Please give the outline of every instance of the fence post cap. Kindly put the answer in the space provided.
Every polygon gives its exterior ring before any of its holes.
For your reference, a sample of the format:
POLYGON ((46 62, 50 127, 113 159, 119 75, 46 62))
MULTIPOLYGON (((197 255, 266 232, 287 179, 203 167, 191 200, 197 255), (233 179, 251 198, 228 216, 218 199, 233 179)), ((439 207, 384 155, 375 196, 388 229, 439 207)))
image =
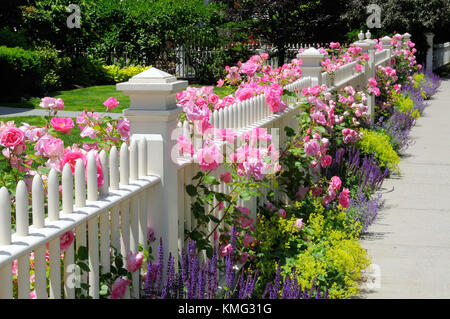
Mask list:
POLYGON ((311 47, 300 53, 299 52, 298 57, 302 57, 300 58, 307 57, 311 57, 309 56, 316 57, 321 57, 321 58, 325 55, 321 53, 320 52, 320 51, 313 47, 311 47))
POLYGON ((188 86, 188 81, 179 80, 174 76, 156 68, 152 67, 136 75, 131 78, 126 82, 118 83, 116 85, 116 90, 129 91, 142 91, 149 92, 153 91, 162 92, 178 92, 184 89, 188 86))
POLYGON ((361 30, 359 34, 358 35, 359 42, 360 41, 364 40, 364 34, 362 30, 361 30))
POLYGON ((411 34, 410 34, 406 32, 406 33, 402 35, 402 39, 403 37, 404 39, 409 40, 411 36, 411 34))
POLYGON ((383 43, 383 44, 387 43, 385 44, 390 44, 390 43, 392 39, 392 38, 388 36, 383 36, 385 37, 381 38, 381 40, 383 43))

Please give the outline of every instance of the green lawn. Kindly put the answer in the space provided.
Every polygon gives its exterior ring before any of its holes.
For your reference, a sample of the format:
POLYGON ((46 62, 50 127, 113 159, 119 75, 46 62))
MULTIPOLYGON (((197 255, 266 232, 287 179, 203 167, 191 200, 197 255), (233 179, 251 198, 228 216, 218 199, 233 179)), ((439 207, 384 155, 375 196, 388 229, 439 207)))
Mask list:
MULTIPOLYGON (((103 85, 101 86, 95 86, 84 88, 54 92, 48 95, 57 98, 63 99, 65 106, 65 110, 72 111, 81 111, 85 109, 99 111, 105 111, 106 107, 102 104, 111 96, 119 100, 119 105, 111 112, 121 113, 123 109, 129 108, 129 97, 125 95, 120 91, 117 91, 115 85, 103 85)), ((17 102, 0 102, 1 106, 37 108, 40 102, 40 98, 32 98, 29 100, 21 103, 17 102)))
MULTIPOLYGON (((0 117, 0 122, 14 121, 17 127, 21 126, 22 121, 23 122, 36 126, 44 126, 46 123, 44 116, 21 116, 17 117, 0 117)), ((80 136, 81 131, 76 124, 76 120, 74 117, 73 119, 75 126, 71 130, 71 134, 62 133, 58 133, 60 138, 64 141, 64 145, 67 147, 75 143, 82 145, 82 139, 80 136)))
MULTIPOLYGON (((113 110, 110 112, 118 113, 122 113, 122 110, 129 108, 130 101, 128 96, 117 90, 115 85, 103 85, 101 86, 95 86, 84 88, 54 92, 54 93, 48 95, 50 96, 63 99, 65 106, 65 110, 72 111, 92 110, 99 112, 105 111, 104 101, 112 96, 119 101, 119 105, 113 110)), ((20 102, 0 102, 0 106, 4 106, 24 108, 39 108, 40 98, 32 98, 28 100, 20 102)), ((214 90, 217 95, 221 98, 234 92, 233 89, 226 87, 215 87, 214 90)), ((190 85, 194 87, 201 87, 205 85, 190 85)))

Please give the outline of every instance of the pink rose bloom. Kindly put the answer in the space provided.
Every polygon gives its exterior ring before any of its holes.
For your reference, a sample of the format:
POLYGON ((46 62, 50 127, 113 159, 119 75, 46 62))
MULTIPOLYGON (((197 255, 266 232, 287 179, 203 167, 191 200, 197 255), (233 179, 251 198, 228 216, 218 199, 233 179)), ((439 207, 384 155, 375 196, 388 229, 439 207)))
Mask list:
POLYGON ((51 97, 44 97, 43 99, 42 97, 40 104, 38 105, 42 108, 50 109, 51 110, 55 109, 59 110, 63 110, 64 108, 64 103, 62 99, 60 98, 56 99, 51 97))
POLYGON ((62 160, 61 165, 61 170, 63 169, 66 163, 70 163, 69 164, 72 170, 72 173, 75 174, 75 169, 76 163, 78 159, 82 159, 83 162, 86 167, 87 161, 87 159, 83 153, 79 152, 74 152, 70 151, 66 153, 65 153, 62 160))
POLYGON ((356 69, 358 72, 362 72, 363 70, 363 69, 362 65, 358 64, 356 64, 356 69))
POLYGON ((253 90, 249 88, 240 88, 242 89, 238 89, 235 93, 236 98, 240 101, 243 101, 252 98, 254 95, 253 90))
POLYGON ((225 107, 227 107, 235 103, 235 98, 231 96, 227 96, 222 99, 222 103, 223 103, 225 107))
POLYGON ((267 209, 271 211, 275 211, 276 210, 275 206, 270 202, 268 200, 265 204, 266 208, 267 209))
POLYGON ((144 256, 142 253, 138 253, 134 254, 130 251, 128 254, 127 259, 127 269, 132 273, 138 270, 139 270, 142 265, 143 260, 144 256))
POLYGON ((330 155, 326 155, 321 158, 321 165, 324 169, 325 168, 330 165, 331 165, 332 161, 332 157, 330 155))
POLYGON ((278 212, 279 217, 284 219, 286 216, 286 211, 283 209, 279 209, 278 212))
POLYGON ((179 149, 181 154, 184 155, 188 154, 188 155, 192 156, 194 152, 193 146, 189 138, 186 138, 185 136, 181 136, 177 139, 177 143, 179 147, 179 149))
POLYGON ((197 154, 197 160, 202 170, 216 170, 221 162, 223 161, 223 156, 217 146, 213 144, 214 145, 208 146, 206 146, 198 151, 197 154))
POLYGON ((127 140, 129 138, 130 134, 130 122, 125 118, 121 118, 118 122, 116 126, 116 128, 121 136, 123 140, 127 140))
POLYGON ((232 248, 231 244, 226 244, 228 245, 222 244, 224 245, 221 245, 219 249, 220 251, 220 256, 224 257, 231 253, 232 249, 232 248))
POLYGON ((120 277, 116 279, 112 286, 111 297, 111 299, 118 299, 122 298, 125 294, 127 289, 130 282, 130 280, 126 280, 120 277))
POLYGON ((104 104, 107 108, 107 110, 111 110, 117 107, 118 104, 119 106, 119 102, 113 97, 109 97, 104 103, 104 104))
POLYGON ((241 72, 246 74, 250 76, 252 76, 260 69, 260 65, 255 63, 251 61, 247 61, 249 62, 244 63, 241 68, 241 72))
POLYGON ((311 156, 315 156, 320 151, 320 147, 319 143, 315 140, 310 140, 304 144, 304 149, 306 154, 311 156))
POLYGON ((339 190, 341 188, 341 184, 342 184, 341 180, 338 176, 334 176, 331 178, 330 185, 331 186, 333 190, 339 190))
POLYGON ((368 80, 370 85, 376 87, 377 85, 377 83, 375 79, 373 78, 369 78, 369 80, 368 80))
POLYGON ((24 138, 24 134, 20 129, 14 128, 9 128, 2 132, 0 142, 1 145, 5 147, 11 148, 23 142, 24 138))
POLYGON ((265 60, 267 60, 269 56, 267 53, 261 53, 260 56, 265 60))
POLYGON ((70 134, 70 131, 74 126, 73 120, 70 118, 57 118, 55 117, 51 119, 50 123, 55 130, 63 132, 70 134))
POLYGON ((222 87, 224 85, 225 81, 223 79, 219 79, 217 82, 217 86, 220 87, 222 87))
POLYGON ((339 196, 339 202, 342 207, 346 209, 349 207, 349 189, 347 188, 343 188, 343 189, 339 196))
POLYGON ((330 48, 332 49, 336 49, 340 47, 340 43, 338 42, 331 42, 330 44, 330 48))
POLYGON ((74 234, 72 231, 68 231, 60 237, 60 251, 62 252, 68 249, 73 242, 74 240, 74 234))
POLYGON ((304 199, 306 195, 309 190, 309 187, 299 187, 299 188, 296 194, 295 193, 295 197, 297 200, 301 200, 304 199))
POLYGON ((336 191, 332 189, 323 197, 323 201, 324 205, 329 205, 329 203, 335 199, 336 195, 336 191))
POLYGON ((61 98, 57 98, 59 99, 56 99, 55 104, 55 108, 59 110, 63 110, 64 108, 64 103, 62 99, 61 98))
POLYGON ((294 225, 297 230, 300 231, 303 227, 303 219, 301 218, 299 219, 297 219, 294 225))
POLYGON ((215 94, 212 94, 208 96, 208 103, 214 106, 219 102, 219 96, 215 94))
POLYGON ((57 138, 50 138, 49 140, 45 140, 45 143, 43 143, 43 150, 45 154, 49 157, 59 157, 63 155, 64 149, 64 143, 61 139, 57 138))
POLYGON ((93 139, 97 138, 98 131, 89 126, 85 126, 80 135, 82 138, 86 137, 93 138, 93 139))
POLYGON ((252 236, 246 233, 245 233, 244 237, 242 241, 244 247, 248 247, 249 246, 253 243, 254 239, 252 236))
POLYGON ((231 174, 230 172, 226 172, 226 173, 220 175, 220 179, 224 182, 226 183, 230 183, 232 180, 231 174))

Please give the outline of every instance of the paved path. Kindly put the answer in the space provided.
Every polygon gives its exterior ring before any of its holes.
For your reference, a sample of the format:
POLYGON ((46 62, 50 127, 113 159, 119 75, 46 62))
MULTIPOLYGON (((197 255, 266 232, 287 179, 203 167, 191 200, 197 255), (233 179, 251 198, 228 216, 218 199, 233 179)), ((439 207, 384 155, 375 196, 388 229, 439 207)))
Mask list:
MULTIPOLYGON (((41 109, 19 108, 0 106, 0 117, 5 117, 28 116, 36 116, 47 115, 48 111, 41 109)), ((64 117, 76 117, 82 112, 78 111, 59 111, 57 116, 64 117)), ((109 116, 114 119, 120 118, 123 115, 120 113, 108 113, 109 116)), ((101 112, 98 113, 101 114, 101 112)))
POLYGON ((416 142, 407 151, 400 164, 401 176, 386 180, 383 186, 385 207, 379 214, 374 224, 368 229, 369 233, 362 239, 362 244, 372 258, 372 263, 379 266, 381 277, 379 289, 366 289, 361 291, 360 298, 450 298, 450 78, 444 79, 439 90, 430 101, 430 105, 410 133, 416 142))

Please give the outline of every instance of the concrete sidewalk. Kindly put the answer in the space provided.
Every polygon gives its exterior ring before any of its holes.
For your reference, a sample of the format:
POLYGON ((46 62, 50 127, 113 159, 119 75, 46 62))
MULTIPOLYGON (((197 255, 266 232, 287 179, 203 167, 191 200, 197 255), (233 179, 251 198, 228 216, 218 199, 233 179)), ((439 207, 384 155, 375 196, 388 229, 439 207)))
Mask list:
POLYGON ((400 164, 401 176, 395 176, 385 181, 383 187, 385 207, 379 214, 373 225, 369 226, 368 233, 360 240, 372 259, 372 263, 378 265, 381 274, 380 289, 362 289, 359 298, 450 298, 450 78, 442 79, 442 84, 438 91, 429 102, 430 106, 425 109, 424 116, 419 119, 410 134, 416 142, 407 151, 400 164))
MULTIPOLYGON (((10 107, 0 106, 0 117, 6 117, 29 116, 39 116, 48 115, 48 111, 43 109, 18 108, 10 107)), ((64 111, 58 111, 57 117, 77 117, 82 111, 64 111)), ((122 117, 122 113, 113 113, 109 112, 108 114, 111 118, 116 119, 122 117)), ((97 112, 101 115, 103 112, 97 112)))

